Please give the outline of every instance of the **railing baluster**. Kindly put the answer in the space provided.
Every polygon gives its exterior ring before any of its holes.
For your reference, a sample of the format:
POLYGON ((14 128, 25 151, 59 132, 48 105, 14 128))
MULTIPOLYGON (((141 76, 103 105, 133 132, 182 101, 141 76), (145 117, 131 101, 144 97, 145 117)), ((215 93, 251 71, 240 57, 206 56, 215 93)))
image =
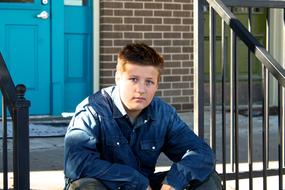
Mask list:
POLYGON ((265 66, 264 68, 263 66, 263 92, 264 96, 263 103, 263 123, 262 134, 263 134, 262 138, 263 144, 262 142, 263 158, 263 189, 266 190, 267 188, 267 171, 268 155, 268 151, 267 147, 268 141, 267 137, 268 137, 267 133, 268 129, 268 93, 267 95, 268 89, 268 79, 267 81, 268 75, 268 71, 265 66))
POLYGON ((225 27, 225 23, 223 20, 221 24, 222 30, 221 28, 222 34, 221 42, 222 48, 222 56, 221 54, 222 60, 222 154, 223 172, 223 185, 224 189, 222 190, 226 190, 226 121, 225 102, 225 87, 226 69, 226 45, 225 34, 226 32, 225 27))
POLYGON ((3 135, 2 139, 3 147, 3 189, 6 190, 8 189, 8 160, 7 155, 8 157, 7 144, 8 146, 7 139, 7 114, 6 101, 2 95, 2 123, 3 135))
POLYGON ((235 52, 235 47, 236 47, 235 43, 236 43, 235 39, 235 35, 232 29, 231 30, 230 32, 231 44, 230 54, 231 58, 231 69, 230 74, 231 72, 230 87, 231 88, 230 95, 230 160, 232 168, 232 171, 234 171, 234 167, 235 159, 234 161, 235 156, 234 151, 235 153, 234 140, 234 136, 235 136, 233 128, 234 128, 234 101, 235 99, 234 94, 235 96, 234 89, 234 68, 235 52))
POLYGON ((279 109, 278 118, 278 153, 278 164, 279 168, 278 172, 279 178, 279 190, 282 190, 283 188, 283 176, 282 172, 283 164, 283 146, 282 142, 283 134, 284 133, 282 124, 284 123, 282 115, 283 115, 283 106, 282 91, 283 89, 281 85, 279 83, 278 85, 278 105, 279 109))
MULTIPOLYGON (((283 170, 282 172, 284 165, 284 139, 285 117, 285 113, 284 108, 285 110, 284 103, 285 105, 284 96, 284 89, 281 84, 278 84, 278 96, 279 94, 278 101, 279 112, 278 117, 279 117, 278 120, 279 127, 278 125, 279 131, 279 141, 278 150, 279 172, 278 170, 279 178, 279 190, 282 189, 283 189, 283 170)), ((285 9, 283 9, 283 41, 285 41, 285 9)), ((285 60, 284 57, 283 60, 285 60)), ((283 66, 284 68, 284 65, 283 66)))
POLYGON ((209 26, 210 32, 209 31, 210 37, 209 36, 210 41, 210 68, 210 95, 210 110, 211 114, 210 119, 210 144, 215 154, 216 152, 216 99, 215 86, 216 60, 216 33, 215 29, 216 25, 215 13, 214 9, 210 6, 210 20, 209 26))
POLYGON ((234 100, 235 106, 235 120, 234 118, 235 124, 234 123, 235 128, 235 162, 236 182, 236 190, 239 190, 239 136, 238 113, 239 108, 238 107, 238 71, 237 58, 236 53, 237 55, 237 49, 236 42, 237 38, 235 34, 234 36, 235 44, 235 50, 234 70, 235 70, 234 77, 234 85, 235 91, 234 89, 235 95, 235 102, 234 100))
POLYGON ((231 126, 232 134, 231 140, 234 145, 233 149, 234 154, 233 155, 235 166, 235 175, 236 177, 235 182, 236 186, 236 190, 239 190, 239 154, 238 149, 239 151, 238 134, 238 102, 237 91, 238 79, 237 58, 236 54, 237 52, 237 45, 236 47, 237 38, 235 33, 232 29, 231 32, 231 126))
POLYGON ((203 55, 204 46, 202 42, 204 38, 204 23, 200 21, 203 19, 203 9, 204 1, 198 0, 194 0, 193 2, 194 8, 193 6, 194 14, 194 25, 197 27, 194 27, 194 44, 196 44, 194 51, 194 89, 196 89, 194 92, 194 130, 197 135, 201 138, 204 138, 204 83, 204 57, 203 59, 204 53, 203 55))
MULTIPOLYGON (((249 173, 249 189, 252 190, 253 188, 253 178, 252 174, 253 166, 253 157, 252 153, 253 151, 252 149, 253 145, 253 141, 252 122, 252 68, 251 53, 249 48, 248 51, 248 155, 249 173)), ((249 32, 251 32, 252 24, 252 8, 248 8, 248 26, 249 32)))
MULTIPOLYGON (((268 74, 267 79, 267 104, 269 104, 265 107, 267 107, 267 114, 268 112, 267 119, 267 144, 266 142, 267 148, 267 169, 269 166, 269 110, 270 112, 269 107, 270 109, 269 101, 270 97, 269 99, 270 94, 269 92, 270 88, 269 83, 270 85, 270 74, 268 70, 267 71, 268 74)), ((270 17, 270 11, 267 7, 266 12, 266 49, 269 53, 270 49, 270 17)))
MULTIPOLYGON (((267 178, 268 158, 268 134, 269 118, 268 120, 269 112, 269 73, 266 67, 264 65, 263 68, 263 96, 264 94, 263 103, 263 122, 262 135, 263 133, 262 139, 263 161, 263 189, 266 190, 267 188, 267 178)), ((269 47, 268 39, 269 35, 269 23, 268 12, 267 10, 266 29, 266 44, 267 50, 269 47)))
MULTIPOLYGON (((284 135, 285 131, 284 129, 285 127, 285 96, 284 98, 285 94, 284 88, 282 89, 282 93, 283 93, 281 97, 282 97, 282 110, 283 108, 282 112, 283 114, 281 115, 282 119, 283 123, 282 121, 283 133, 284 131, 283 136, 282 142, 283 146, 283 152, 285 152, 285 133, 284 135)), ((285 20, 285 7, 283 10, 283 22, 282 20, 283 28, 283 48, 285 48, 285 20)), ((283 168, 285 164, 285 155, 283 154, 282 153, 283 157, 283 168)), ((285 56, 283 56, 283 69, 285 66, 285 56)))

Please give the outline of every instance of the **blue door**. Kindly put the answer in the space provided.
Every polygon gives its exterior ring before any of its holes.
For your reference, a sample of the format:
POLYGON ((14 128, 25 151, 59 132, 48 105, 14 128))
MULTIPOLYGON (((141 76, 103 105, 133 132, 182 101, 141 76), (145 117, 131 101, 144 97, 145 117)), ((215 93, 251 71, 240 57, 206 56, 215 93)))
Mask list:
POLYGON ((69 112, 73 112, 77 104, 84 98, 89 95, 92 91, 92 25, 92 1, 82 0, 65 0, 64 3, 65 4, 64 9, 64 56, 65 60, 64 69, 64 111, 69 112))
POLYGON ((26 97, 33 102, 30 109, 30 114, 50 114, 51 101, 50 98, 50 21, 50 2, 47 0, 0 0, 0 49, 7 64, 15 84, 22 83, 26 85, 27 88, 26 97))

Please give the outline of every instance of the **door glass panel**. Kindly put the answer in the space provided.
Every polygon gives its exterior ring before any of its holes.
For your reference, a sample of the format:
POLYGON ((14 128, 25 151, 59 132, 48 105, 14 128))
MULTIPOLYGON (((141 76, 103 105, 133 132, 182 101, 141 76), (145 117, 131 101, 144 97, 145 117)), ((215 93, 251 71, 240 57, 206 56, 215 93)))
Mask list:
POLYGON ((85 6, 87 4, 87 0, 64 0, 64 5, 75 6, 85 6))
POLYGON ((10 3, 32 3, 35 1, 33 0, 1 0, 0 3, 4 2, 7 3, 7 2, 10 3))

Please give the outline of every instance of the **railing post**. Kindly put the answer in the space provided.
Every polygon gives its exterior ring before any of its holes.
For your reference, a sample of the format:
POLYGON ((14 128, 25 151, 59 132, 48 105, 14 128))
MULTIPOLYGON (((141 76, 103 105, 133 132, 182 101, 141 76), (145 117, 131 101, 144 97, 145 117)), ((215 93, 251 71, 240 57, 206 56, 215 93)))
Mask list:
POLYGON ((203 0, 195 0, 193 1, 194 11, 194 90, 194 131, 199 137, 204 138, 204 95, 203 97, 204 91, 204 58, 203 60, 204 52, 203 54, 204 46, 203 48, 204 40, 204 33, 203 22, 201 22, 203 19, 203 7, 205 3, 203 0))
POLYGON ((13 138, 14 150, 13 154, 14 170, 14 190, 30 190, 30 177, 29 173, 30 169, 29 156, 29 111, 30 101, 26 100, 24 96, 26 89, 24 85, 21 84, 16 86, 16 95, 17 97, 13 111, 13 138))

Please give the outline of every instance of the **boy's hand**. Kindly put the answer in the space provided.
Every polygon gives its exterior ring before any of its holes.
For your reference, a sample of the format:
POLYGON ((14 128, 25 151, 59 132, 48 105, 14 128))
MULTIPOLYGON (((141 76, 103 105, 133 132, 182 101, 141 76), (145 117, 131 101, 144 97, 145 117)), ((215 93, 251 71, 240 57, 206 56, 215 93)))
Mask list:
POLYGON ((176 189, 171 186, 167 184, 163 184, 161 188, 161 190, 174 190, 176 189))

